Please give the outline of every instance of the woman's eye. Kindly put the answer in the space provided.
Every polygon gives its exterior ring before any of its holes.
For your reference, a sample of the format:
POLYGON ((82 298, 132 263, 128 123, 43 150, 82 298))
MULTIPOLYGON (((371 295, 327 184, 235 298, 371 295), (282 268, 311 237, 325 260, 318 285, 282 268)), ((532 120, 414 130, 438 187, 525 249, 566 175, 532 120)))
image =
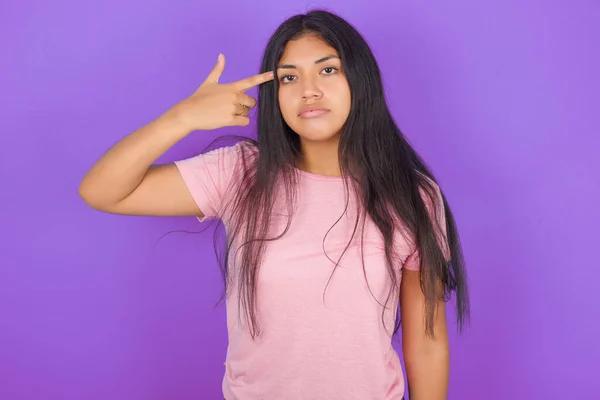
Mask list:
POLYGON ((289 83, 294 77, 291 75, 285 75, 280 78, 280 81, 283 83, 289 83))
MULTIPOLYGON (((296 77, 292 75, 284 75, 279 78, 280 82, 285 84, 286 83, 291 83, 294 79, 295 81, 296 77)), ((322 70, 322 72, 326 75, 330 75, 335 73, 339 70, 338 69, 334 67, 327 67, 322 70)))

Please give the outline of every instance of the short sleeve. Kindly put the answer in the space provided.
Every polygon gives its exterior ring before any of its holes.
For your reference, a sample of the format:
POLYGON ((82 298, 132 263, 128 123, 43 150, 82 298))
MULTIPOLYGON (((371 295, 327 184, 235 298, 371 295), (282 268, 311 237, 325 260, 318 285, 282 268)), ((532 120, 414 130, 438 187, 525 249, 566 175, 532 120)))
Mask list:
MULTIPOLYGON (((434 190, 432 194, 433 200, 430 197, 422 188, 421 194, 432 223, 439 244, 441 248, 446 261, 451 260, 450 251, 448 242, 446 228, 446 218, 442 195, 439 187, 436 183, 429 179, 428 179, 434 190)), ((415 247, 415 248, 405 261, 403 267, 409 270, 418 271, 420 268, 420 258, 419 249, 415 247)))
POLYGON ((234 178, 236 169, 239 165, 238 161, 241 156, 241 143, 235 145, 223 147, 189 158, 177 161, 175 163, 182 177, 184 182, 197 205, 204 215, 204 217, 198 219, 202 222, 208 219, 218 218, 224 202, 226 193, 234 178))

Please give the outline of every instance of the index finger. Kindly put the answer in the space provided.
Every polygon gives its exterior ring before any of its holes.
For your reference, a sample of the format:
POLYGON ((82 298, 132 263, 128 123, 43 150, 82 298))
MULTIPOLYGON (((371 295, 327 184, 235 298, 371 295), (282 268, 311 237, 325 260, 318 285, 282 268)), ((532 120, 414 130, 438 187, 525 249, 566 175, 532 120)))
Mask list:
POLYGON ((235 82, 234 85, 236 89, 242 92, 266 82, 270 81, 274 79, 274 73, 271 71, 269 71, 264 73, 260 74, 235 82))

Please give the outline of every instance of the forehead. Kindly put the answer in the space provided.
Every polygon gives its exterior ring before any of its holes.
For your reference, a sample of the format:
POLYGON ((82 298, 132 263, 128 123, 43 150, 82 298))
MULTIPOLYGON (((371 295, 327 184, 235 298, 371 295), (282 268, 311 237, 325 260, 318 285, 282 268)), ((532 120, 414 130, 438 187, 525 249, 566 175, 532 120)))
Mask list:
POLYGON ((327 55, 339 56, 338 52, 321 38, 314 34, 306 34, 297 39, 292 40, 287 43, 280 61, 283 62, 300 63, 304 61, 312 63, 317 59, 327 55))

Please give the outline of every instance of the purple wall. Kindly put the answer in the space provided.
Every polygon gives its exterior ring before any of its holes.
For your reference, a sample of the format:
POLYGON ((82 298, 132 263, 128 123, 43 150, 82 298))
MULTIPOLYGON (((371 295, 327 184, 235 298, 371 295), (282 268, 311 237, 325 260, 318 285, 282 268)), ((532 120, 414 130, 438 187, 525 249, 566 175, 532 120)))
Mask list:
MULTIPOLYGON (((281 2, 140 0, 91 2, 64 0, 53 2, 3 2, 0 8, 0 114, 2 125, 0 152, 1 195, 0 288, 0 400, 143 400, 219 398, 226 344, 224 308, 212 309, 221 289, 210 234, 172 234, 153 246, 162 233, 177 229, 201 229, 193 218, 148 218, 105 215, 89 209, 77 196, 77 186, 85 171, 113 143, 190 94, 207 74, 221 51, 229 58, 223 82, 256 74, 263 47, 270 33, 285 17, 313 6, 328 6, 353 22, 367 38, 381 63, 391 108, 400 125, 435 170, 454 209, 462 233, 472 288, 472 326, 462 338, 452 333, 451 400, 552 399, 596 399, 600 390, 598 297, 591 292, 599 287, 599 139, 600 4, 594 0, 534 1, 377 1, 281 2)), ((219 133, 247 131, 197 132, 168 152, 161 161, 190 156, 219 133)))

